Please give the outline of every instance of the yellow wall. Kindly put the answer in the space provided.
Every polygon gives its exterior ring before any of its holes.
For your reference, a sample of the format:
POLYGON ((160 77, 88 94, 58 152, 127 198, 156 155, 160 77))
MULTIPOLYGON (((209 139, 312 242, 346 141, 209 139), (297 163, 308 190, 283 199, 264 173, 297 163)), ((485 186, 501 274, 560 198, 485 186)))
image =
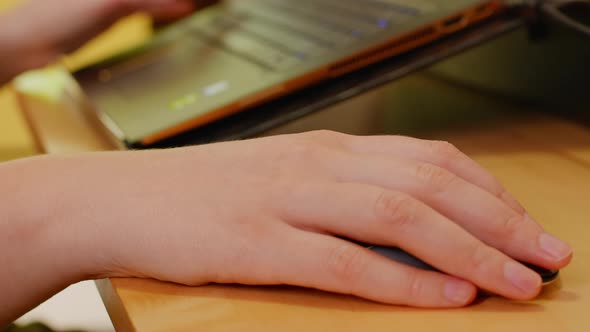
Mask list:
POLYGON ((23 1, 21 0, 0 0, 0 10, 4 10, 21 2, 23 1))

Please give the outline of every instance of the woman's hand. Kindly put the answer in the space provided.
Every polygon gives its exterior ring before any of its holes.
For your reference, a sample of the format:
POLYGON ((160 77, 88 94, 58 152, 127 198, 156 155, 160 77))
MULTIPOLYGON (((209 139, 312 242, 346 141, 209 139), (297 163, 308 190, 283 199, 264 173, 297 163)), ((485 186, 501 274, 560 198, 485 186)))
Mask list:
POLYGON ((541 277, 515 260, 523 261, 552 269, 564 268, 572 258, 572 249, 543 230, 488 172, 448 143, 425 141, 404 137, 359 137, 329 132, 309 133, 177 149, 133 152, 114 152, 63 157, 54 155, 0 164, 0 198, 3 203, 0 218, 0 252, 7 253, 0 276, 0 307, 8 308, 0 313, 0 326, 71 283, 99 277, 144 277, 190 285, 213 283, 234 283, 260 285, 289 284, 355 295, 380 302, 423 307, 461 307, 473 301, 478 287, 512 299, 533 299, 540 291, 541 277), (341 238, 381 245, 401 247, 445 273, 422 271, 390 260, 341 238))
POLYGON ((212 4, 215 0, 56 0, 29 0, 22 5, 9 12, 0 15, 0 48, 2 52, 0 56, 0 84, 23 71, 44 66, 56 60, 61 56, 75 50, 123 17, 136 12, 148 12, 156 22, 168 22, 183 17, 200 8, 212 4))
POLYGON ((480 288, 514 299, 531 299, 537 295, 541 286, 540 276, 515 261, 524 261, 552 269, 562 268, 571 260, 572 252, 568 246, 545 232, 489 173, 449 144, 402 137, 357 137, 328 132, 301 134, 172 150, 91 155, 61 160, 54 156, 46 160, 46 176, 56 180, 50 202, 51 215, 66 216, 71 227, 88 236, 85 240, 89 256, 100 247, 101 257, 93 263, 95 275, 145 277, 192 285, 208 283, 291 284, 350 294, 381 302, 424 307, 458 307, 470 303, 480 288), (448 274, 423 271, 393 262, 338 237, 344 237, 373 244, 401 247, 448 274))

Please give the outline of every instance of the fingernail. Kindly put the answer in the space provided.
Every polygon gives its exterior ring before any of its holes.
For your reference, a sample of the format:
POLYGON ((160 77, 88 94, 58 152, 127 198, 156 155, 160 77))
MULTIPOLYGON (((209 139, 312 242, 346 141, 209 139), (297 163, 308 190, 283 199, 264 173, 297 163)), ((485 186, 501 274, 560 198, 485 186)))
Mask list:
POLYGON ((474 287, 467 282, 459 280, 451 280, 446 283, 444 289, 444 295, 448 301, 456 304, 463 305, 467 304, 473 297, 474 287))
POLYGON ((539 245, 542 250, 551 257, 556 260, 562 260, 566 258, 571 255, 572 251, 571 247, 562 241, 547 233, 542 233, 539 238, 539 245))
POLYGON ((526 293, 531 293, 536 290, 541 286, 541 280, 540 276, 531 270, 518 263, 510 261, 505 264, 504 269, 504 275, 507 280, 514 286, 522 291, 526 293))

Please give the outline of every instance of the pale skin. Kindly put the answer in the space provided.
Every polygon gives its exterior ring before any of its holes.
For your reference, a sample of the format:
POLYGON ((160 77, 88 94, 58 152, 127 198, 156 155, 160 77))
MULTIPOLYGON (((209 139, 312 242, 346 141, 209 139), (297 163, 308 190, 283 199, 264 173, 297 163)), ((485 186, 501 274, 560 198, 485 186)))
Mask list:
MULTIPOLYGON (((190 285, 213 283, 235 283, 257 285, 288 284, 353 295, 388 304, 435 308, 461 307, 472 303, 479 288, 517 301, 533 299, 541 289, 541 278, 517 261, 524 261, 552 269, 564 268, 572 259, 572 248, 546 232, 493 176, 450 144, 398 136, 359 137, 331 132, 315 132, 178 149, 36 157, 0 164, 0 261, 0 327, 74 282, 105 277, 143 277, 190 285), (399 246, 444 272, 421 271, 384 258, 341 238, 383 245, 399 246)), ((181 0, 142 1, 138 0, 34 0, 24 5, 50 14, 43 19, 26 21, 33 9, 23 7, 0 17, 0 82, 8 80, 18 72, 48 63, 64 52, 71 51, 121 17, 137 10, 147 10, 157 17, 169 19, 190 13, 195 5, 181 0), (32 26, 43 33, 43 38, 13 38, 18 33, 26 34, 32 26)))

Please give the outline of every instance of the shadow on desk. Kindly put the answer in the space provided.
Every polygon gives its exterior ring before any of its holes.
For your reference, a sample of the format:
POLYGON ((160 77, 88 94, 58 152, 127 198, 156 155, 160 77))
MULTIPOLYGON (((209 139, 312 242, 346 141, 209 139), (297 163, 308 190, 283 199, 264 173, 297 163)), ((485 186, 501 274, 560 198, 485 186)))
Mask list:
MULTIPOLYGON (((407 308, 376 303, 352 296, 336 294, 310 289, 288 286, 255 286, 233 285, 210 285, 194 287, 179 287, 179 285, 151 280, 123 279, 116 280, 118 287, 123 288, 130 293, 137 291, 137 295, 149 301, 150 293, 160 298, 160 296, 199 299, 205 306, 209 299, 238 301, 243 302, 278 304, 293 306, 312 307, 347 312, 399 312, 419 314, 425 312, 436 312, 441 310, 407 308)), ((481 294, 468 311, 513 313, 532 312, 541 312, 545 310, 544 306, 539 303, 511 301, 493 296, 481 294)), ((561 290, 561 281, 559 278, 555 283, 545 287, 536 301, 541 302, 545 300, 568 302, 577 300, 579 295, 561 290)), ((462 310, 455 308, 455 312, 462 310)))

